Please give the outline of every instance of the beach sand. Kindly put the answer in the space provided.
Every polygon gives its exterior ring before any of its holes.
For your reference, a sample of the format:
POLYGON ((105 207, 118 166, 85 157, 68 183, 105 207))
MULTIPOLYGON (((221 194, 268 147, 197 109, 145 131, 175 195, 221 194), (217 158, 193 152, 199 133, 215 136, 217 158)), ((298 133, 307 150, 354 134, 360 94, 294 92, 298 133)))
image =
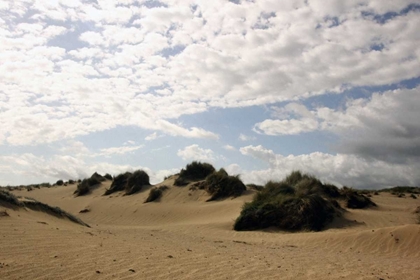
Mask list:
POLYGON ((238 198, 211 202, 204 202, 209 196, 202 190, 190 191, 188 187, 174 187, 171 179, 162 183, 170 186, 159 202, 143 203, 149 192, 150 187, 133 196, 123 196, 121 192, 103 197, 104 190, 110 186, 110 181, 105 182, 86 196, 74 197, 76 185, 36 189, 32 191, 20 190, 13 191, 14 195, 32 197, 51 206, 56 206, 75 215, 91 226, 90 228, 37 211, 26 209, 12 209, 8 205, 0 204, 0 219, 0 279, 373 279, 420 279, 420 227, 413 212, 420 204, 420 199, 400 198, 387 193, 381 193, 371 198, 379 207, 363 210, 347 210, 343 219, 336 219, 325 231, 291 233, 274 230, 236 232, 232 228, 244 202, 251 200, 254 192, 250 191, 238 198), (88 213, 78 213, 84 209, 89 209, 88 213))

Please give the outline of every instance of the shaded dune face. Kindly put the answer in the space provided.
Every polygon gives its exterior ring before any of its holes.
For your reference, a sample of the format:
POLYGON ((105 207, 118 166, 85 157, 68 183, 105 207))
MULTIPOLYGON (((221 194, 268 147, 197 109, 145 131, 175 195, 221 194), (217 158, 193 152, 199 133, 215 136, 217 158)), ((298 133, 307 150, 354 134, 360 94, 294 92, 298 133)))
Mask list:
POLYGON ((176 175, 157 185, 145 187, 131 196, 124 196, 124 191, 103 195, 112 182, 104 181, 88 195, 76 197, 72 195, 78 184, 70 184, 66 187, 58 187, 34 189, 29 193, 25 190, 12 191, 17 196, 30 196, 39 201, 52 206, 57 206, 81 219, 92 227, 87 228, 67 220, 30 209, 13 209, 1 203, 0 211, 8 214, 0 217, 0 279, 190 279, 265 279, 282 277, 289 279, 418 279, 417 263, 420 256, 420 227, 416 222, 415 210, 419 200, 408 197, 400 197, 387 193, 371 196, 377 207, 365 210, 357 209, 346 209, 342 218, 337 218, 321 232, 284 232, 272 228, 256 231, 237 232, 233 230, 234 221, 240 214, 243 204, 252 200, 257 191, 248 189, 239 197, 206 202, 212 196, 203 189, 191 188, 192 184, 182 187, 174 186, 176 175), (152 189, 167 186, 160 198, 150 203, 144 203, 152 189), (84 209, 90 209, 82 213, 78 213, 84 209))

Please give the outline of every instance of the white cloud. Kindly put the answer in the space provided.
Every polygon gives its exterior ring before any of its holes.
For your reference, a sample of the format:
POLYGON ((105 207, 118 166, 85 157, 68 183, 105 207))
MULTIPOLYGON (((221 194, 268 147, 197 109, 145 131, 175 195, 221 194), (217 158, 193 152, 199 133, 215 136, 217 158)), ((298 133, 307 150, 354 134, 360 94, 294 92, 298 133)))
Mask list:
POLYGON ((147 141, 151 141, 157 139, 159 137, 157 133, 155 132, 145 137, 146 142, 147 141))
POLYGON ((215 158, 214 152, 210 149, 206 149, 200 148, 197 144, 193 144, 193 145, 188 146, 183 149, 178 150, 177 155, 183 159, 184 160, 197 160, 213 162, 215 158))
POLYGON ((113 147, 101 149, 99 153, 95 153, 91 155, 94 157, 101 156, 109 157, 113 155, 121 155, 133 152, 142 148, 143 146, 144 145, 140 145, 136 146, 131 146, 113 147))
POLYGON ((236 148, 230 145, 225 145, 222 147, 226 150, 231 151, 236 151, 236 148))
POLYGON ((241 133, 238 138, 239 140, 244 141, 249 141, 256 140, 256 137, 252 136, 249 136, 241 133))

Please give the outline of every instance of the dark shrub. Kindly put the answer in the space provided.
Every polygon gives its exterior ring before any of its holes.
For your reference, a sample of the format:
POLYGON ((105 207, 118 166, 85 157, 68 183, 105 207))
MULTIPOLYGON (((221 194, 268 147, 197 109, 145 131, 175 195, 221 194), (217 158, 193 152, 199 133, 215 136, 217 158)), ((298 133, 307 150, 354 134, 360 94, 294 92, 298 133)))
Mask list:
POLYGON ((63 180, 58 180, 56 183, 56 185, 61 186, 64 184, 63 180))
POLYGON ((207 201, 212 201, 217 199, 231 196, 234 197, 240 196, 246 189, 245 185, 243 183, 238 176, 229 176, 226 171, 222 167, 222 169, 207 176, 204 185, 207 192, 213 196, 207 201))
POLYGON ((71 179, 67 182, 70 184, 75 184, 75 181, 71 179))
POLYGON ((101 182, 98 177, 99 176, 93 176, 92 174, 92 177, 85 179, 82 180, 77 186, 77 188, 75 192, 76 196, 81 196, 89 193, 92 187, 97 185, 101 184, 101 182))
POLYGON ((104 175, 104 179, 105 178, 109 180, 113 180, 112 174, 111 176, 108 172, 107 174, 104 175))
POLYGON ((140 191, 143 186, 147 186, 150 185, 149 178, 148 174, 144 171, 142 170, 138 170, 129 176, 125 190, 126 190, 126 195, 130 195, 140 191))
POLYGON ((193 163, 187 164, 186 168, 181 170, 179 177, 175 180, 174 185, 179 186, 183 186, 187 184, 192 181, 202 180, 215 171, 214 167, 211 164, 198 162, 196 161, 191 162, 193 163))
POLYGON ((374 194, 375 195, 379 195, 379 192, 375 191, 374 194))
POLYGON ((350 188, 344 186, 341 190, 341 196, 344 200, 346 202, 346 206, 347 208, 356 209, 361 209, 377 205, 368 197, 361 195, 356 191, 354 189, 350 188))
POLYGON ((151 189, 147 198, 144 203, 146 203, 150 202, 155 201, 161 197, 164 191, 168 189, 168 187, 164 185, 163 186, 157 187, 155 187, 151 189))
POLYGON ((414 199, 417 199, 417 196, 415 194, 411 194, 410 197, 414 199))
POLYGON ((93 174, 92 174, 90 178, 94 179, 100 182, 102 182, 106 180, 105 177, 101 175, 96 172, 93 174))
POLYGON ((122 191, 125 190, 127 184, 128 178, 133 174, 129 172, 128 172, 117 175, 116 177, 115 177, 109 189, 106 190, 105 195, 108 195, 118 191, 122 191))
POLYGON ((319 231, 336 216, 341 215, 342 210, 338 203, 333 198, 337 196, 338 189, 332 185, 324 185, 319 180, 312 176, 304 174, 298 171, 294 171, 281 182, 268 182, 262 190, 255 194, 253 201, 245 204, 240 215, 235 222, 234 227, 235 230, 252 230, 266 228, 272 226, 285 230, 308 230, 319 231))
POLYGON ((245 205, 240 215, 237 219, 234 226, 234 230, 251 230, 265 228, 273 226, 286 230, 306 230, 319 231, 334 218, 335 215, 339 213, 335 205, 330 201, 318 195, 310 195, 305 197, 291 196, 286 195, 283 200, 274 200, 270 202, 259 204, 249 203, 245 205))

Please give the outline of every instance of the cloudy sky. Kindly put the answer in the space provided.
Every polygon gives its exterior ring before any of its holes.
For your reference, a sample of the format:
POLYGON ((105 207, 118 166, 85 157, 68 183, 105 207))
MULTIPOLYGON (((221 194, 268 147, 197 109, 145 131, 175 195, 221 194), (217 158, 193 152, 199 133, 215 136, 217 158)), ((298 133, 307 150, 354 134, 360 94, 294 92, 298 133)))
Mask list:
POLYGON ((203 1, 181 0, 146 1, 138 0, 7 0, 0 3, 0 185, 14 185, 83 178, 94 172, 117 174, 125 170, 145 169, 156 183, 194 160, 208 161, 218 168, 224 167, 232 174, 239 174, 246 183, 264 183, 271 179, 281 179, 290 171, 299 169, 336 184, 370 189, 396 185, 420 185, 420 5, 418 1, 400 0, 269 0, 203 1))

